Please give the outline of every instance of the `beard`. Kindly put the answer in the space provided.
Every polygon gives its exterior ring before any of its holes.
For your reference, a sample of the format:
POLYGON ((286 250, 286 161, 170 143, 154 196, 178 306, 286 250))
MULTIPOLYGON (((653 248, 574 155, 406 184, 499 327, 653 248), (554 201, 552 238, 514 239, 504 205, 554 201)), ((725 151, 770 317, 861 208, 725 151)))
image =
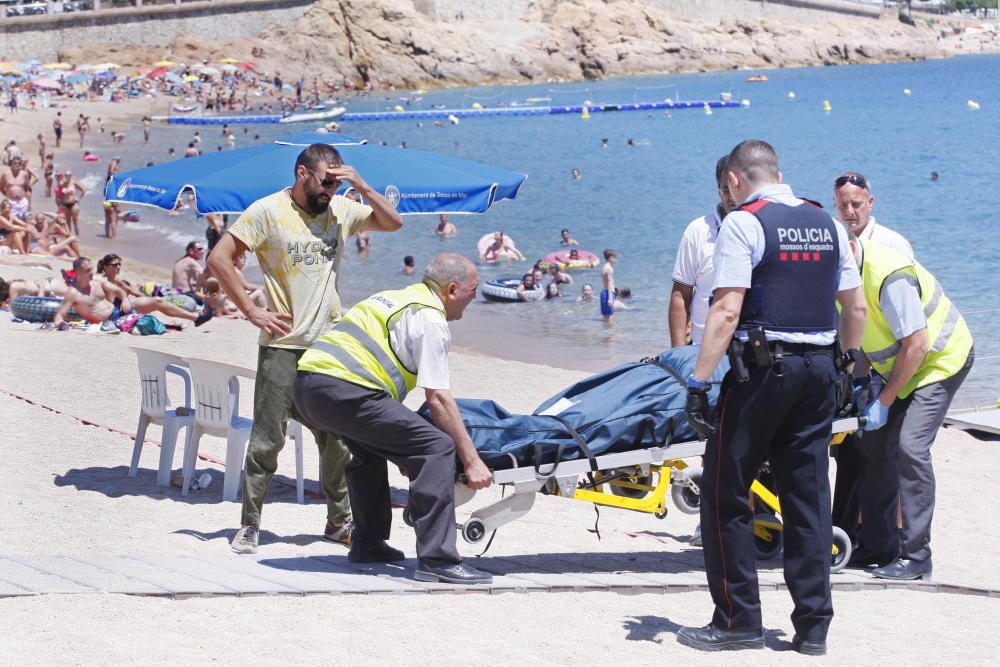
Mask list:
POLYGON ((331 199, 330 195, 323 191, 317 191, 315 192, 309 192, 305 193, 308 212, 313 215, 318 215, 324 212, 328 209, 331 199))

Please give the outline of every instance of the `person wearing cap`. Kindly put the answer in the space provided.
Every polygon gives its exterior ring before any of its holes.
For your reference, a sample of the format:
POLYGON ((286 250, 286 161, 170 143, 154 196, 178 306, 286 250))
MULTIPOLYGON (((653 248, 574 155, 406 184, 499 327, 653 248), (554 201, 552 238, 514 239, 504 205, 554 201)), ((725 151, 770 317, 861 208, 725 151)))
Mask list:
POLYGON ((860 266, 869 315, 865 328, 861 348, 873 371, 885 380, 876 398, 867 406, 860 449, 862 460, 859 491, 862 520, 858 550, 851 563, 861 566, 877 565, 871 573, 880 578, 904 580, 930 578, 932 571, 930 536, 935 503, 935 479, 930 450, 951 403, 974 363, 973 337, 963 317, 935 278, 920 263, 886 246, 856 238, 851 232, 851 248, 860 266), (897 528, 897 517, 902 514, 902 529, 897 528))
POLYGON ((346 472, 356 527, 348 558, 354 562, 390 562, 403 560, 405 554, 389 545, 391 513, 387 460, 405 470, 409 480, 409 509, 417 535, 417 580, 466 584, 492 582, 490 575, 464 564, 457 551, 454 495, 456 454, 462 464, 466 483, 472 489, 488 488, 493 479, 466 430, 450 390, 448 351, 450 344, 449 321, 459 320, 479 288, 477 270, 470 260, 453 252, 435 256, 425 270, 422 281, 402 289, 380 292, 356 304, 331 331, 320 337, 300 359, 294 387, 295 406, 310 422, 342 438, 353 455, 346 472), (422 387, 433 424, 402 404, 404 397, 416 387, 422 387))
POLYGON ((727 186, 738 208, 725 217, 716 244, 714 297, 694 371, 689 378, 686 412, 689 424, 707 440, 700 497, 704 560, 715 613, 707 626, 680 628, 677 641, 702 651, 754 649, 765 647, 757 577, 750 486, 766 456, 780 489, 784 524, 784 574, 794 604, 792 648, 802 654, 823 655, 833 610, 829 577, 832 543, 828 449, 843 364, 839 363, 838 340, 845 349, 858 347, 864 326, 866 307, 859 273, 842 228, 817 204, 798 198, 781 180, 776 152, 768 143, 752 139, 738 144, 726 158, 727 186), (708 403, 709 378, 728 349, 733 363, 725 377, 714 413, 708 403))

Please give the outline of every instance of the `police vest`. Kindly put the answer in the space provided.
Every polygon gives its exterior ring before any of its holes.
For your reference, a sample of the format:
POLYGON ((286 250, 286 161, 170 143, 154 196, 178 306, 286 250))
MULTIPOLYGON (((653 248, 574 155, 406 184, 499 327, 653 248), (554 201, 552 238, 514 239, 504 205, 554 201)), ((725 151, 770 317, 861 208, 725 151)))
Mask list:
POLYGON ((406 310, 431 307, 444 315, 439 298, 422 282, 403 289, 377 293, 352 307, 332 330, 318 339, 302 356, 298 365, 298 370, 325 374, 376 391, 384 391, 400 402, 415 387, 417 369, 409 369, 400 360, 390 345, 389 329, 406 310))
POLYGON ((938 281, 917 262, 890 248, 868 241, 860 241, 863 251, 861 272, 868 313, 862 343, 862 349, 874 369, 885 378, 889 376, 902 345, 893 332, 880 306, 880 299, 883 289, 894 280, 909 280, 916 283, 927 324, 928 354, 911 379, 898 394, 901 399, 907 397, 916 389, 951 377, 964 366, 973 345, 973 339, 964 319, 956 307, 944 293, 938 281))
POLYGON ((764 232, 765 246, 761 262, 752 270, 751 287, 745 294, 738 328, 747 329, 760 326, 771 331, 796 332, 819 332, 836 330, 838 322, 836 302, 840 256, 835 223, 818 205, 811 202, 797 206, 790 206, 764 199, 758 199, 739 208, 756 216, 764 232))

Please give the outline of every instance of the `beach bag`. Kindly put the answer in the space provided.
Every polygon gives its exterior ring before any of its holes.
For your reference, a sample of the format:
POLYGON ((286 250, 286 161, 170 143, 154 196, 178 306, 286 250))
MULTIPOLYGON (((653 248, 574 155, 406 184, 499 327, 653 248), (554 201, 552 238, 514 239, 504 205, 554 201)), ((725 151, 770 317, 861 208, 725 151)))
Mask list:
MULTIPOLYGON (((622 365, 579 382, 545 401, 530 415, 513 414, 491 400, 457 399, 463 422, 483 461, 492 469, 556 464, 560 461, 590 458, 605 454, 659 446, 696 439, 696 433, 687 422, 685 407, 687 395, 686 380, 693 370, 699 347, 689 346, 669 350, 656 357, 622 365)), ((724 359, 710 379, 718 383, 728 369, 728 361, 724 359)), ((719 388, 715 383, 708 394, 711 405, 718 400, 719 388)), ((419 414, 432 421, 429 411, 424 405, 419 414)))
POLYGON ((136 320, 132 328, 135 331, 144 336, 149 335, 161 335, 165 333, 167 329, 163 322, 154 316, 150 315, 145 315, 136 320))

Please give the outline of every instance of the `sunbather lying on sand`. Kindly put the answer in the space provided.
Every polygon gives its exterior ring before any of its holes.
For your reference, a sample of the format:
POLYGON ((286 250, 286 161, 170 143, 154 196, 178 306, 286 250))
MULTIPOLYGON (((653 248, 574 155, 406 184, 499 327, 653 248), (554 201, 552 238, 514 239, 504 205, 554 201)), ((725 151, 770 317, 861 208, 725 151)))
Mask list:
POLYGON ((63 324, 70 309, 74 308, 80 316, 93 323, 100 323, 110 319, 115 319, 131 313, 147 314, 155 311, 171 317, 193 321, 199 326, 211 319, 212 313, 208 309, 198 316, 159 297, 130 297, 125 291, 105 280, 95 277, 93 267, 89 258, 82 257, 74 261, 73 267, 76 273, 76 285, 67 291, 60 308, 53 319, 53 324, 57 326, 63 324))

